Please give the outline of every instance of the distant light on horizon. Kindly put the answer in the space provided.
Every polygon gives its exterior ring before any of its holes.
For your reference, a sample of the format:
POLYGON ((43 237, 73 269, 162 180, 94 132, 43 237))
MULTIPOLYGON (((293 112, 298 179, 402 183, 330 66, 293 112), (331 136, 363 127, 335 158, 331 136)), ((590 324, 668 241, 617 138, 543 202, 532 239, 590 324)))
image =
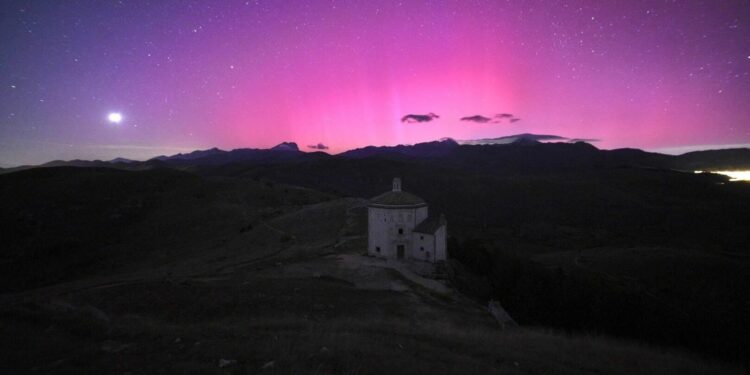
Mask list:
POLYGON ((725 175, 730 177, 730 181, 750 181, 750 170, 736 171, 702 171, 698 170, 700 171, 695 171, 695 173, 712 173, 725 175))

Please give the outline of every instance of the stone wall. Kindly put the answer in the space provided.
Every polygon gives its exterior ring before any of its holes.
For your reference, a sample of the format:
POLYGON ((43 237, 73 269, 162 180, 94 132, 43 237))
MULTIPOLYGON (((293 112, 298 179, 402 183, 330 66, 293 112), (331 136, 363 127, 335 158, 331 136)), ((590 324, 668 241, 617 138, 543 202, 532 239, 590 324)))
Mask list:
POLYGON ((397 246, 400 245, 404 246, 404 257, 406 258, 413 254, 412 233, 413 229, 421 222, 427 218, 428 212, 427 206, 416 208, 394 208, 368 207, 368 254, 372 256, 395 259, 397 258, 397 246))

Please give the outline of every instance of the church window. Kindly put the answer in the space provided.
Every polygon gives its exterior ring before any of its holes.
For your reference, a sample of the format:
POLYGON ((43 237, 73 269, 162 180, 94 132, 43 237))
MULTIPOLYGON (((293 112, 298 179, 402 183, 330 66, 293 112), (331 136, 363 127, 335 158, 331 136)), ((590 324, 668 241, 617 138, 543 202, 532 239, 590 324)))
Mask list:
POLYGON ((376 247, 376 252, 380 253, 380 247, 376 247))
POLYGON ((420 240, 424 240, 424 236, 422 235, 420 235, 420 240))
POLYGON ((420 248, 420 251, 424 251, 424 247, 422 245, 420 248))
POLYGON ((403 228, 399 228, 398 230, 398 234, 403 234, 403 228))

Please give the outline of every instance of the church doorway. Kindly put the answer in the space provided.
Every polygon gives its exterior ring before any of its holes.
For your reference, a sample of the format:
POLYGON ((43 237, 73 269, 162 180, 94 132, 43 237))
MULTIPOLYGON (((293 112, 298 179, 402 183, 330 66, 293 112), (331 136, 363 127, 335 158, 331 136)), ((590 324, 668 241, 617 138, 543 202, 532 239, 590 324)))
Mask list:
POLYGON ((404 259, 405 247, 404 245, 397 245, 397 258, 400 259, 404 259))

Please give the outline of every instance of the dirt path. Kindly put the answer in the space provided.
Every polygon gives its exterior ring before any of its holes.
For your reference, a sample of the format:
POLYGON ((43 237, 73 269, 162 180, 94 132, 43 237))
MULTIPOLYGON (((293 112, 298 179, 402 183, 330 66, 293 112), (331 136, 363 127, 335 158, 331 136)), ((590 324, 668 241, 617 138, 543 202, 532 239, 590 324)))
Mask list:
POLYGON ((349 268, 368 267, 375 267, 391 269, 397 272, 407 280, 433 292, 443 295, 448 295, 453 294, 453 290, 445 285, 436 280, 422 277, 408 269, 407 266, 399 262, 390 262, 385 260, 369 257, 353 254, 340 254, 337 259, 339 264, 343 267, 349 268))

